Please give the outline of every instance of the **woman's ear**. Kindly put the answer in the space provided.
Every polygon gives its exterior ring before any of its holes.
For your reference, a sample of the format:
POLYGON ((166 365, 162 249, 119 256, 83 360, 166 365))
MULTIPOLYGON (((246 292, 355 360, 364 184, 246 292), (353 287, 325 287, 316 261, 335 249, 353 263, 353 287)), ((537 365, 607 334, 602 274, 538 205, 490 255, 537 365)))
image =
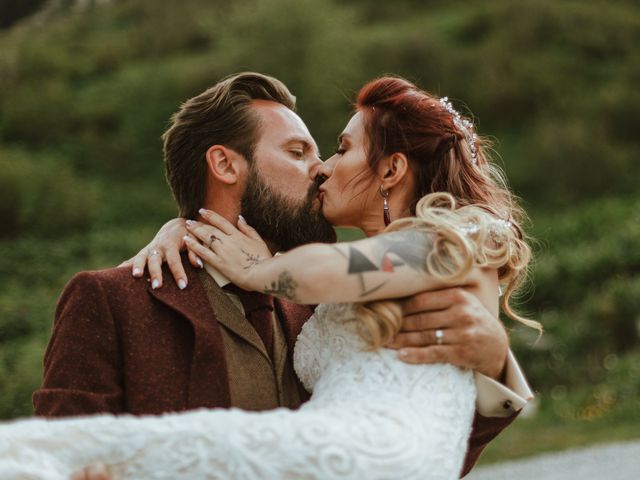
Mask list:
POLYGON ((403 180, 408 173, 409 167, 407 156, 402 153, 395 153, 383 159, 380 163, 378 173, 381 181, 381 185, 384 190, 388 190, 397 185, 403 180))
POLYGON ((232 185, 238 182, 247 166, 244 157, 233 150, 220 145, 214 145, 209 148, 205 155, 209 173, 215 180, 228 185, 232 185))

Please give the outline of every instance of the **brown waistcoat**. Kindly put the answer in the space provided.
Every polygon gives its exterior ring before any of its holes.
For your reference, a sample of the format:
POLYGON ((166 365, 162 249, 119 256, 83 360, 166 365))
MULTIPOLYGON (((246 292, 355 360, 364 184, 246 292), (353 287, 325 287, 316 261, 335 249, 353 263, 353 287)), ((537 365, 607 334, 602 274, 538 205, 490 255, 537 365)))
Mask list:
POLYGON ((231 405, 242 409, 259 411, 280 407, 297 408, 301 403, 299 384, 289 357, 289 351, 285 336, 276 313, 274 320, 274 332, 273 361, 269 356, 261 339, 256 331, 237 307, 204 270, 200 275, 207 297, 220 325, 229 381, 230 399, 231 405))

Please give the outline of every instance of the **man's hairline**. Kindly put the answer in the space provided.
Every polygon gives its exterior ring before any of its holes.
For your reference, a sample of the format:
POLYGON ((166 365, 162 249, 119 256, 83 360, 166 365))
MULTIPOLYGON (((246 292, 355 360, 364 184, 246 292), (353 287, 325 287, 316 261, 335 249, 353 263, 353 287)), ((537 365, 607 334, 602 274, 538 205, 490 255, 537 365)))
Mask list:
MULTIPOLYGON (((264 131, 264 126, 266 122, 261 108, 259 108, 261 103, 280 105, 293 113, 306 125, 302 119, 295 110, 282 103, 275 100, 267 99, 252 99, 250 102, 252 112, 257 119, 256 130, 256 135, 255 142, 252 149, 252 153, 255 153, 255 149, 261 138, 264 131)), ((321 155, 320 150, 314 138, 309 132, 308 139, 297 135, 293 135, 285 140, 284 144, 294 141, 299 141, 310 147, 319 158, 321 155)))

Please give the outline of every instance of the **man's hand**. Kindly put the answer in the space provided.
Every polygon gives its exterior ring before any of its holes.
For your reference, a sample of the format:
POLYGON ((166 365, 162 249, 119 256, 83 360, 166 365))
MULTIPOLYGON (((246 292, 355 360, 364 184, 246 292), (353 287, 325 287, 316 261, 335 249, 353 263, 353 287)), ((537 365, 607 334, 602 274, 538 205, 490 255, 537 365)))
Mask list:
POLYGON ((399 358, 407 363, 423 364, 428 363, 448 363, 475 370, 500 382, 505 365, 509 347, 508 337, 504 327, 499 319, 486 309, 477 297, 461 288, 450 288, 442 290, 426 292, 411 297, 403 304, 404 321, 400 332, 387 347, 399 350, 399 358), (441 336, 439 343, 437 335, 441 336))

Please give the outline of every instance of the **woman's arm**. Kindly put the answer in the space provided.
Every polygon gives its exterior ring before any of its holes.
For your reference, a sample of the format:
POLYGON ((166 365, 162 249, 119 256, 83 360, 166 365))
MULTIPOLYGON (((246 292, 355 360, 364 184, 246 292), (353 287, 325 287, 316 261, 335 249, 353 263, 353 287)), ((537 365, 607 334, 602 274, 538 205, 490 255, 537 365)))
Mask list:
POLYGON ((407 230, 389 233, 353 242, 336 244, 310 244, 268 259, 268 249, 255 231, 240 220, 239 230, 226 220, 212 211, 203 215, 214 227, 191 221, 188 230, 203 242, 204 246, 190 239, 185 240, 189 249, 241 287, 250 290, 260 291, 303 304, 346 302, 358 302, 403 297, 422 291, 445 287, 447 283, 434 277, 428 272, 427 265, 434 248, 432 235, 414 230, 407 230))

